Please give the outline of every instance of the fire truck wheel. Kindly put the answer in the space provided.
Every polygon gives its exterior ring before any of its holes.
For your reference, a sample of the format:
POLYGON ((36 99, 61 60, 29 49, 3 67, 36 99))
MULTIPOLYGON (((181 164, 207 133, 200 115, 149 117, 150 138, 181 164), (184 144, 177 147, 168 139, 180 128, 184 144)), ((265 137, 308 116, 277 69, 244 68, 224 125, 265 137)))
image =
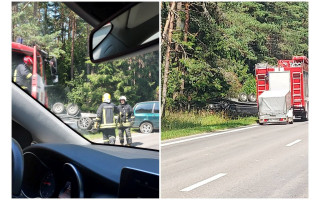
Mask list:
POLYGON ((243 93, 240 93, 239 96, 239 101, 242 102, 246 102, 248 98, 247 99, 247 94, 243 93))
POLYGON ((75 104, 72 103, 68 105, 67 108, 67 113, 72 116, 77 116, 80 112, 80 111, 79 107, 75 104))
POLYGON ((52 111, 56 114, 60 114, 64 112, 65 111, 64 104, 59 102, 55 103, 52 107, 52 111))
POLYGON ((309 113, 305 112, 301 119, 303 120, 301 121, 308 121, 308 114, 309 113))
POLYGON ((83 130, 90 130, 92 127, 93 123, 91 119, 87 117, 81 117, 78 121, 77 123, 78 127, 79 128, 83 130))

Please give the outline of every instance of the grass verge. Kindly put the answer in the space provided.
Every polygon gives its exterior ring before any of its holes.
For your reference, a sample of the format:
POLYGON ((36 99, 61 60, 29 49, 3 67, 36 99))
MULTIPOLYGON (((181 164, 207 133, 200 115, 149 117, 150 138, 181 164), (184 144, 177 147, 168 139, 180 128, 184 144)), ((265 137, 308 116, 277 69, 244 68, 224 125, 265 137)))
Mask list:
POLYGON ((239 117, 231 119, 222 113, 218 113, 212 114, 206 112, 204 113, 186 113, 180 112, 178 113, 169 113, 166 117, 162 119, 161 140, 163 140, 175 138, 192 135, 202 133, 209 132, 231 128, 248 125, 255 124, 257 119, 256 117, 239 117))

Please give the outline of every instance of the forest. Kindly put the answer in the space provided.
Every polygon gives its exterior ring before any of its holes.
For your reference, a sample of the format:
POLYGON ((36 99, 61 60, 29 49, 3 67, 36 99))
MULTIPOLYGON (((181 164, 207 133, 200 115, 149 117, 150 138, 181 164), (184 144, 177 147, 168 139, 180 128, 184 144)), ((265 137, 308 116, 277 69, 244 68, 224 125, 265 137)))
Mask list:
MULTIPOLYGON (((97 64, 90 63, 88 52, 88 40, 90 32, 93 28, 68 8, 65 4, 57 2, 12 2, 12 41, 15 42, 18 38, 22 38, 24 45, 31 46, 37 45, 41 49, 53 56, 57 58, 58 68, 59 83, 53 87, 48 88, 49 106, 52 106, 56 102, 71 103, 75 103, 80 107, 82 111, 91 112, 95 112, 101 101, 102 95, 107 92, 111 94, 113 102, 117 104, 120 96, 125 95, 132 106, 136 103, 141 101, 158 100, 159 96, 159 52, 157 51, 143 55, 97 64)), ((50 84, 50 79, 47 83, 50 84)))
POLYGON ((161 29, 162 39, 161 43, 162 73, 161 81, 162 87, 161 98, 162 104, 161 113, 164 118, 166 110, 173 112, 202 108, 209 102, 217 98, 224 98, 237 97, 240 92, 255 93, 255 85, 254 68, 255 64, 265 62, 271 65, 276 65, 278 59, 290 59, 294 56, 308 56, 308 2, 161 2, 161 29))

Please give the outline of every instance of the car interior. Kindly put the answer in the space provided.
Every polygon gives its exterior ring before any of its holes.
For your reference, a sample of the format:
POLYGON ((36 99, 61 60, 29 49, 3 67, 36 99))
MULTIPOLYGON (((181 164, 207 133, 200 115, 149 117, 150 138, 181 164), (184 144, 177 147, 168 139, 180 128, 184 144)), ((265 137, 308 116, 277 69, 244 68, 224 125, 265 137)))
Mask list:
POLYGON ((90 58, 93 63, 108 60, 125 56, 132 56, 138 53, 154 51, 159 49, 159 2, 125 3, 121 3, 115 2, 111 3, 99 2, 94 5, 87 2, 80 2, 78 3, 66 3, 66 5, 91 25, 95 27, 90 36, 89 48, 90 58), (104 7, 110 4, 108 10, 101 9, 104 7))
MULTIPOLYGON (((159 151, 151 149, 97 144, 90 141, 73 130, 44 106, 12 82, 12 197, 25 198, 129 198, 159 198, 159 151)), ((135 6, 139 5, 134 12, 138 12, 136 17, 140 18, 141 9, 149 8, 150 4, 142 3, 108 2, 71 2, 65 4, 87 22, 96 28, 103 27, 110 18, 114 19, 121 16, 135 6)), ((112 55, 112 59, 127 56, 138 55, 145 52, 155 50, 147 46, 131 49, 112 55)), ((144 28, 138 31, 151 29, 142 39, 138 38, 139 42, 160 30, 158 24, 150 28, 148 24, 141 21, 130 25, 144 28)), ((157 18, 158 23, 159 12, 158 7, 144 21, 157 18)), ((98 57, 99 62, 109 59, 107 54, 98 57)), ((117 37, 118 32, 112 32, 113 37, 117 37)), ((136 33, 129 37, 139 37, 136 33)), ((102 43, 108 43, 104 37, 102 43)), ((116 23, 112 22, 115 31, 116 23)), ((122 40, 120 36, 116 39, 122 40)))

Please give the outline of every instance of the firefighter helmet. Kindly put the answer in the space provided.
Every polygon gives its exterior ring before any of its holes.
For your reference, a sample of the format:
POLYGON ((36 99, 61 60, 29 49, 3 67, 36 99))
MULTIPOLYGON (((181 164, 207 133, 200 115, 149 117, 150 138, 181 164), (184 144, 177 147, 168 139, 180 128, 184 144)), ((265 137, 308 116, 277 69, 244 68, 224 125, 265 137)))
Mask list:
POLYGON ((111 101, 111 95, 109 93, 105 93, 102 97, 102 102, 110 103, 111 101))
POLYGON ((122 100, 127 101, 126 97, 125 96, 121 96, 119 99, 120 102, 122 100))
POLYGON ((33 65, 33 61, 32 57, 28 56, 25 56, 24 59, 23 58, 25 64, 29 66, 32 66, 33 65))

